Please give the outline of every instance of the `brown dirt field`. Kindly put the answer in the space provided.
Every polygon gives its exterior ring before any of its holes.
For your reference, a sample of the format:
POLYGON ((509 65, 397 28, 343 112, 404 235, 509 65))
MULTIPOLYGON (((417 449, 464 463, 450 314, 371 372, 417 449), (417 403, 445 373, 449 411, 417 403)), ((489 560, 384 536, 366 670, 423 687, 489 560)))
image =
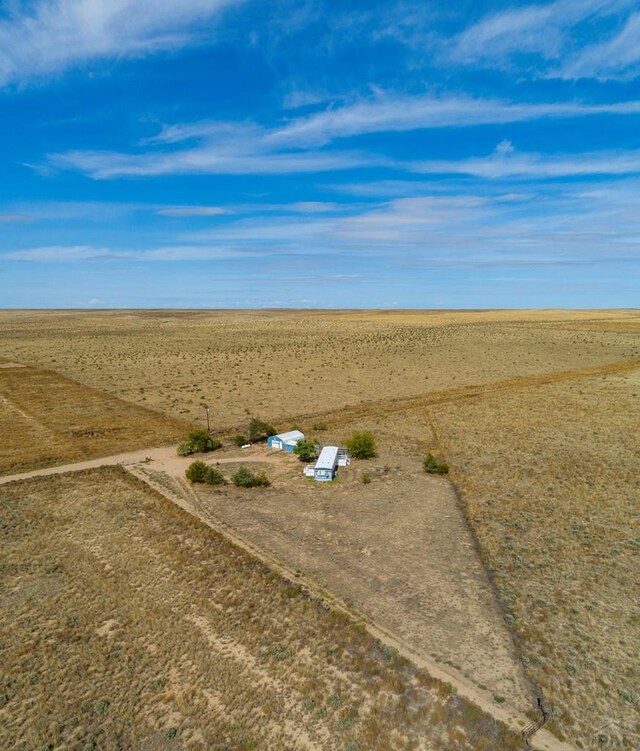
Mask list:
POLYGON ((30 367, 0 368, 0 434, 3 438, 0 448, 0 475, 34 468, 107 455, 119 451, 177 441, 189 427, 185 422, 123 401, 112 396, 84 386, 53 372, 30 367))
POLYGON ((105 469, 26 481, 0 487, 3 580, 0 595, 0 643, 2 647, 2 681, 0 685, 0 746, 4 749, 76 748, 187 751, 297 748, 301 751, 393 751, 403 749, 479 751, 520 749, 521 739, 368 636, 358 625, 305 592, 118 469, 105 469))

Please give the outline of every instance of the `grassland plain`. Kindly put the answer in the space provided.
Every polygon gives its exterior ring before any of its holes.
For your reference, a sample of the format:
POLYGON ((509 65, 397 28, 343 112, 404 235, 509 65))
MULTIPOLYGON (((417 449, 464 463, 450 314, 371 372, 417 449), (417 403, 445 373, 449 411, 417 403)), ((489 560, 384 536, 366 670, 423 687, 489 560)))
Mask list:
POLYGON ((7 311, 0 313, 0 357, 55 370, 79 382, 176 417, 203 422, 203 401, 211 406, 215 426, 225 429, 241 425, 254 411, 277 418, 339 408, 380 399, 417 396, 434 391, 556 371, 564 371, 640 358, 640 345, 637 334, 638 314, 631 311, 598 312, 554 311, 424 312, 399 311, 273 312, 144 311, 132 312, 67 312, 7 311))
POLYGON ((449 457, 467 513, 517 639, 527 673, 556 707, 564 735, 588 748, 598 748, 598 729, 613 721, 620 724, 628 748, 640 747, 640 615, 640 548, 638 534, 640 527, 640 369, 628 373, 540 386, 530 391, 493 394, 446 404, 427 411, 440 439, 437 448, 449 457))
POLYGON ((10 361, 0 364, 0 433, 2 440, 0 447, 0 475, 39 467, 65 463, 178 440, 188 427, 185 421, 147 409, 78 383, 52 371, 31 367, 19 367, 10 361))
POLYGON ((4 749, 80 748, 153 751, 271 749, 331 750, 456 749, 474 751, 521 748, 521 739, 374 640, 355 623, 313 597, 116 467, 36 479, 1 487, 3 588, 0 595, 0 639, 3 669, 0 690, 0 746, 4 749))
POLYGON ((428 449, 446 453, 482 557, 492 574, 526 671, 561 714, 554 729, 587 748, 598 748, 597 729, 610 722, 620 723, 629 749, 637 745, 638 672, 637 659, 640 624, 634 604, 639 600, 637 545, 639 451, 638 418, 640 322, 639 311, 504 311, 439 313, 340 311, 336 312, 184 313, 2 313, 1 357, 52 368, 137 403, 202 422, 202 399, 211 404, 216 426, 235 430, 256 413, 287 429, 294 420, 309 429, 319 416, 336 438, 355 425, 379 432, 383 451, 413 453, 417 464, 428 449))

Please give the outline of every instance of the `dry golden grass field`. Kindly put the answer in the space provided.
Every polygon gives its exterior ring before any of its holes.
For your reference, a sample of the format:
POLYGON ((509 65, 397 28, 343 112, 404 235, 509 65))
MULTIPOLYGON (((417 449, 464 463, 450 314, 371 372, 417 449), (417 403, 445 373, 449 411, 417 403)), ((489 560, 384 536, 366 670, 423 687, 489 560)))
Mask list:
MULTIPOLYGON (((618 311, 356 312, 5 312, 0 314, 0 358, 50 370, 128 402, 203 425, 202 401, 210 403, 214 427, 227 434, 244 428, 249 415, 258 415, 287 430, 294 422, 318 438, 339 440, 356 427, 372 430, 379 437, 381 466, 412 466, 418 469, 427 449, 442 453, 449 461, 465 515, 492 580, 526 674, 554 708, 553 731, 579 747, 599 749, 598 729, 614 722, 628 749, 639 746, 640 565, 638 559, 638 519, 640 462, 640 312, 618 311), (313 432, 322 421, 328 430, 313 432)), ((263 524, 258 543, 276 548, 278 526, 263 524)), ((361 488, 362 502, 388 482, 374 474, 374 482, 361 488)), ((14 409, 5 426, 18 419, 14 409)), ((20 408, 32 417, 28 403, 20 408)))
POLYGON ((0 357, 55 370, 79 382, 125 399, 175 416, 203 422, 202 401, 211 405, 215 424, 222 429, 240 425, 255 411, 274 418, 310 414, 379 399, 416 396, 454 387, 640 359, 636 312, 535 312, 509 311, 456 313, 384 312, 117 312, 4 312, 0 312, 0 357))
POLYGON ((0 487, 3 587, 0 596, 0 640, 3 668, 0 689, 0 748, 5 749, 73 749, 162 751, 267 749, 332 750, 456 749, 472 751, 521 748, 520 738, 381 645, 348 618, 280 576, 124 472, 115 468, 24 481, 0 487))
POLYGON ((0 475, 29 469, 96 457, 177 440, 187 428, 184 421, 121 400, 111 395, 80 384, 51 371, 30 367, 18 367, 12 362, 0 362, 0 433, 3 437, 0 449, 0 475))

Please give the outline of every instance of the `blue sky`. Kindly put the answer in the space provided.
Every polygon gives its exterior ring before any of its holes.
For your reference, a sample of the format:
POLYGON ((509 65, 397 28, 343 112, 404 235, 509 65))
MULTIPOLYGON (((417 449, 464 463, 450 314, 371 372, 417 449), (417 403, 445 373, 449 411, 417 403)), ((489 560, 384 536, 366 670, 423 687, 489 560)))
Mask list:
POLYGON ((260 0, 0 0, 0 307, 410 307, 433 308, 520 307, 639 307, 640 289, 640 7, 638 0, 560 0, 538 4, 495 2, 260 0))

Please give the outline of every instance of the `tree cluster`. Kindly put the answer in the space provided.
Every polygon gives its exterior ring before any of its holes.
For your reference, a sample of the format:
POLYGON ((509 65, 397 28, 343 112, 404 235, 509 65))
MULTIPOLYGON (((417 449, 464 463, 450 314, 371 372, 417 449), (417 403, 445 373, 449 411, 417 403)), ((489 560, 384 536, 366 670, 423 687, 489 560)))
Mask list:
POLYGON ((213 451, 220 448, 223 444, 218 439, 214 438, 206 430, 194 430, 190 432, 185 440, 179 444, 177 451, 178 455, 183 456, 187 456, 196 453, 203 453, 213 451))

